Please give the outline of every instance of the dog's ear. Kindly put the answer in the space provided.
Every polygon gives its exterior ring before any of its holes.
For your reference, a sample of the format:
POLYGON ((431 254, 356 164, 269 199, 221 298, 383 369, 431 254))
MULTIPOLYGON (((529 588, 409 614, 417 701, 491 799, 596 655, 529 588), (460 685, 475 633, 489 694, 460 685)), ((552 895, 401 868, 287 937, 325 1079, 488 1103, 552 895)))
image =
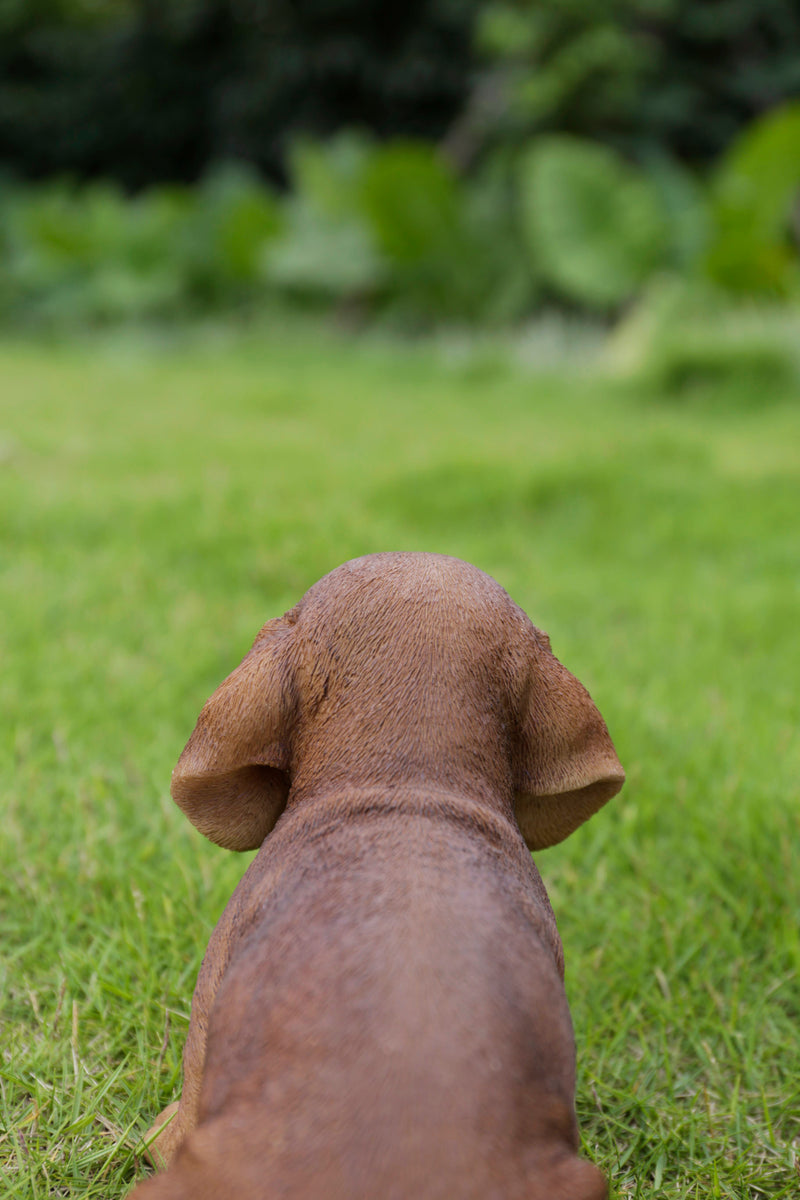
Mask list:
POLYGON ((171 794, 186 816, 210 840, 226 848, 241 851, 259 847, 285 807, 289 786, 290 737, 294 708, 294 687, 289 651, 293 633, 291 620, 284 617, 269 621, 260 632, 252 648, 237 669, 224 680, 202 709, 194 730, 172 774, 171 794))
POLYGON ((604 721, 585 688, 552 654, 547 636, 535 630, 533 651, 523 707, 515 767, 515 815, 524 838, 531 851, 559 843, 621 789, 625 776, 604 721))

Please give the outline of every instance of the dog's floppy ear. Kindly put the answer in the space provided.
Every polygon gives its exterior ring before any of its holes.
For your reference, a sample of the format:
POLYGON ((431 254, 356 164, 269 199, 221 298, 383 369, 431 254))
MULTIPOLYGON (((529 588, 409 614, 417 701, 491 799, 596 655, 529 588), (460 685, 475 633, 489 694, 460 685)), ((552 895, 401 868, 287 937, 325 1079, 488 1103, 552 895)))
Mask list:
POLYGON ((515 766, 515 815, 524 838, 531 851, 559 843, 621 789, 625 776, 604 721, 583 685, 552 655, 546 635, 536 631, 529 677, 521 718, 521 730, 515 766))
POLYGON ((294 705, 292 673, 288 651, 292 637, 292 622, 283 616, 265 624, 251 649, 237 669, 224 680, 202 709, 194 730, 172 774, 171 794, 186 816, 210 840, 226 848, 241 851, 259 847, 285 807, 289 786, 289 743, 294 705))

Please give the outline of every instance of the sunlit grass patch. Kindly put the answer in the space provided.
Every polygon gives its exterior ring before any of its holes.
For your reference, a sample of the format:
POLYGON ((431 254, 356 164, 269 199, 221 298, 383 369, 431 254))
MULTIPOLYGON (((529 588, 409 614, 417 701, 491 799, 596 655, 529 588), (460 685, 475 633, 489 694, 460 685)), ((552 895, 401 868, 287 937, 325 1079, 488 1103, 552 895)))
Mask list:
POLYGON ((245 652, 261 622, 289 607, 316 578, 349 557, 382 549, 423 549, 458 554, 492 573, 551 635, 556 654, 586 683, 608 722, 629 777, 623 793, 564 845, 536 857, 560 920, 578 1048, 578 1106, 586 1147, 623 1197, 775 1197, 796 1195, 800 1115, 800 920, 797 701, 800 475, 799 414, 790 390, 765 405, 674 404, 587 371, 521 369, 501 356, 477 370, 432 345, 350 344, 308 331, 169 344, 101 341, 74 348, 7 345, 0 349, 0 518, 2 526, 0 721, 3 790, 0 1084, 0 1181, 12 1197, 121 1197, 140 1172, 139 1138, 180 1086, 180 1055, 196 971, 211 928, 247 862, 202 841, 168 799, 169 774, 205 697, 245 652))

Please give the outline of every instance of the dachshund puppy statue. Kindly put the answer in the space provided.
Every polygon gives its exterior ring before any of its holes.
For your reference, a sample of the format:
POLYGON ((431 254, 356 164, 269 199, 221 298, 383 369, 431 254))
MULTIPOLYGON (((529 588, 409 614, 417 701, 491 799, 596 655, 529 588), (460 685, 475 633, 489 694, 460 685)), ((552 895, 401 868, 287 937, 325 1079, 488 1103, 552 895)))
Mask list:
POLYGON ((233 850, 260 848, 212 934, 193 997, 181 1100, 160 1115, 151 1152, 161 1171, 133 1191, 136 1200, 603 1200, 607 1193, 602 1173, 578 1155, 574 1040, 563 983, 563 953, 550 903, 530 852, 560 842, 619 790, 625 778, 604 722, 584 687, 553 656, 548 639, 491 577, 459 559, 426 553, 383 553, 347 562, 316 583, 292 610, 264 625, 246 657, 207 702, 173 773, 171 794, 192 823, 213 842, 233 850))

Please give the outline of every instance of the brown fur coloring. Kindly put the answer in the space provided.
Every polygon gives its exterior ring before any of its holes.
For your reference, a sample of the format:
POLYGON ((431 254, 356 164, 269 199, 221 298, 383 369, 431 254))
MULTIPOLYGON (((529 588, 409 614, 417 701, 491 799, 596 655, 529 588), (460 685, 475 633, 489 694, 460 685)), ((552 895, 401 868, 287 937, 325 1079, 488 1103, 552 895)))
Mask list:
POLYGON ((551 907, 529 851, 559 842, 619 790, 625 778, 602 718, 582 685, 553 657, 548 640, 494 580, 469 564, 437 554, 384 554, 349 561, 319 581, 290 612, 264 626, 247 656, 208 701, 173 774, 172 795, 189 818, 209 839, 235 850, 262 847, 238 886, 210 940, 195 991, 185 1051, 183 1094, 152 1150, 166 1170, 134 1189, 136 1200, 522 1200, 602 1200, 607 1191, 601 1172, 579 1157, 574 1102, 575 1047, 563 983, 563 954, 551 907))

